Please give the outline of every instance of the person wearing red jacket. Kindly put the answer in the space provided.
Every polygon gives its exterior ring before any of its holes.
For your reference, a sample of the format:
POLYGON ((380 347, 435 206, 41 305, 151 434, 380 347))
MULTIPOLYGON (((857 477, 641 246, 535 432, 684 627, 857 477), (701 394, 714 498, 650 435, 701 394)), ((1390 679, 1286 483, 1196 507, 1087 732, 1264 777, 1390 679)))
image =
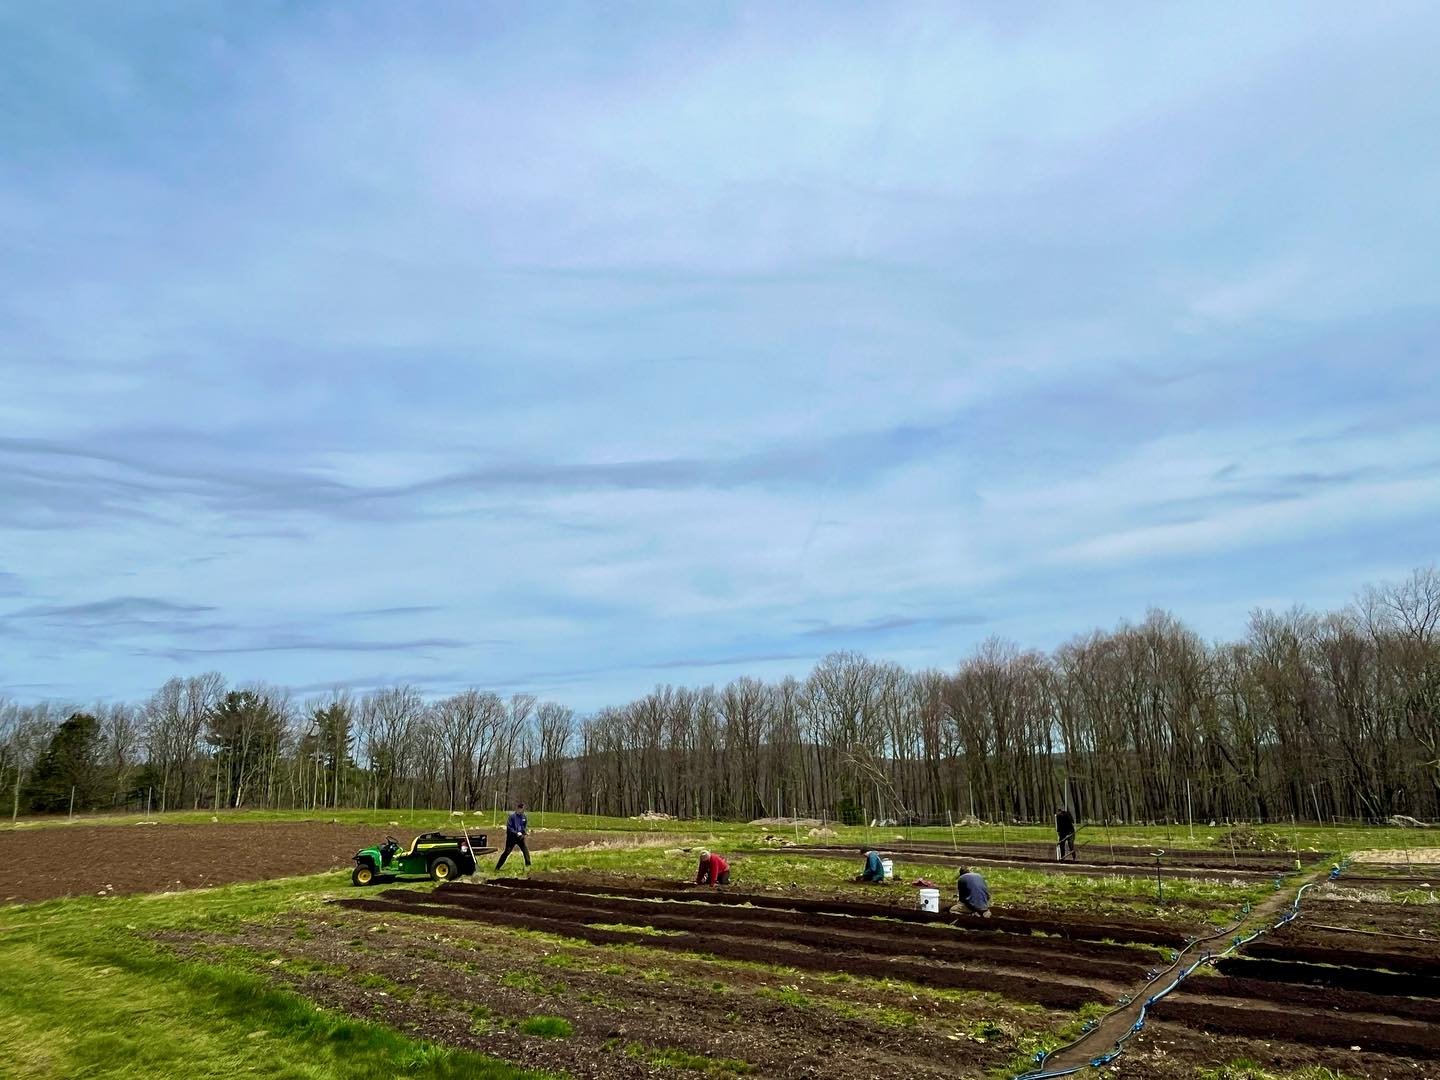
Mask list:
POLYGON ((699 864, 695 884, 700 885, 726 885, 730 883, 728 862, 718 854, 703 849, 700 854, 699 864))

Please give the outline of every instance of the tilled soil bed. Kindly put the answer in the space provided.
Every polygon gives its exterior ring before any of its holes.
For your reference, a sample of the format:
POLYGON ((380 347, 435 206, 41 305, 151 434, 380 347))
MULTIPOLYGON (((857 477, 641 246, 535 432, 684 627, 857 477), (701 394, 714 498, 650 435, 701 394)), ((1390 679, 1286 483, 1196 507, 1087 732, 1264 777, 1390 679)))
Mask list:
POLYGON ((555 876, 500 880, 490 884, 516 890, 564 893, 568 896, 602 896, 746 906, 826 914, 883 918, 908 923, 933 924, 954 924, 963 929, 984 932, 1042 933, 1063 938, 1131 942, 1179 947, 1188 939, 1176 927, 1145 920, 1123 921, 1099 920, 1012 908, 998 910, 989 919, 959 919, 947 913, 930 913, 896 903, 877 903, 790 894, 778 895, 728 889, 693 889, 613 883, 577 882, 567 876, 555 876))
POLYGON ((1407 904, 1399 903, 1369 903, 1345 900, 1330 900, 1323 897, 1307 902, 1305 922, 1375 931, 1379 933, 1400 935, 1401 940, 1414 937, 1429 937, 1432 941, 1440 942, 1440 903, 1407 904))
MULTIPOLYGON (((1440 941, 1414 933, 1378 932, 1357 933, 1343 928, 1350 917, 1376 918, 1376 910, 1400 905, 1358 905, 1319 902, 1301 908, 1301 917, 1246 944, 1241 955, 1218 961, 1218 976, 1192 978, 1154 1007, 1155 1016, 1209 1033, 1346 1050, 1365 1055, 1396 1055, 1429 1062, 1440 1061, 1440 941)), ((1360 1075, 1395 1075, 1366 1068, 1360 1075)))
MULTIPOLYGON (((77 895, 115 895, 172 891, 349 869, 354 852, 383 838, 383 831, 372 827, 319 822, 186 825, 73 826, 0 832, 0 864, 7 868, 6 880, 0 883, 0 903, 28 902, 77 895)), ((529 846, 537 850, 581 845, 599 835, 558 831, 532 833, 529 846)), ((419 832, 449 826, 434 824, 388 830, 407 841, 419 832)), ((619 839, 623 834, 606 833, 605 839, 619 839)))
POLYGON ((992 1072, 1012 1059, 1024 1033, 1060 1024, 1065 1017, 1012 1004, 989 994, 938 994, 900 988, 899 984, 814 975, 653 949, 651 938, 627 934, 626 949, 601 949, 566 936, 517 935, 504 926, 446 918, 431 906, 429 919, 376 918, 377 912, 330 908, 323 914, 230 930, 167 932, 155 936, 170 949, 196 959, 244 963, 326 1007, 386 1023, 421 1037, 585 1079, 691 1076, 853 1080, 892 1075, 939 1079, 992 1072), (538 1016, 560 1018, 573 1029, 567 1038, 545 1038, 526 1032, 526 1021, 538 1016))
MULTIPOLYGON (((1153 878, 1157 872, 1153 858, 1148 866, 1137 862, 1112 862, 1102 857, 1076 862, 1002 855, 998 849, 992 853, 885 847, 884 852, 894 854, 907 863, 953 867, 974 863, 979 865, 1076 876, 1109 877, 1118 873, 1135 874, 1153 878)), ((1263 881, 1284 869, 1246 864, 1234 866, 1214 860, 1195 862, 1173 859, 1167 853, 1158 871, 1160 876, 1170 879, 1195 880, 1217 878, 1251 881, 1263 881)), ((855 847, 828 845, 800 845, 745 853, 751 855, 792 856, 802 854, 830 857, 855 854, 855 847)), ((1293 861, 1283 865, 1293 870, 1293 861)))
POLYGON ((926 987, 996 992, 1010 999, 1061 1008, 1074 1008, 1112 998, 1134 967, 1101 968, 1097 962, 1056 954, 1048 970, 1037 971, 1038 964, 1016 960, 1015 956, 978 948, 965 962, 910 955, 893 956, 843 932, 787 930, 772 924, 758 923, 751 927, 713 923, 705 913, 684 917, 631 916, 563 903, 528 902, 519 896, 484 895, 489 889, 476 889, 478 895, 459 903, 442 902, 438 893, 426 897, 401 889, 369 899, 343 899, 337 904, 377 916, 415 915, 542 931, 601 945, 643 944, 650 949, 700 954, 731 960, 783 966, 804 971, 907 981, 926 987))
MULTIPOLYGON (((1008 843, 957 841, 954 845, 941 841, 910 840, 874 845, 888 852, 923 854, 949 854, 980 859, 1019 862, 1056 862, 1056 844, 1032 841, 1008 843)), ((1161 861, 1167 866, 1287 872, 1294 869, 1295 854, 1291 852, 1259 852, 1244 850, 1233 852, 1228 848, 1204 849, 1167 849, 1161 861)), ((1154 869, 1154 849, 1124 845, 1112 846, 1093 840, 1077 844, 1077 863, 1099 866, 1154 869)), ((1326 852, 1300 851, 1299 856, 1304 863, 1312 863, 1327 858, 1326 852)))

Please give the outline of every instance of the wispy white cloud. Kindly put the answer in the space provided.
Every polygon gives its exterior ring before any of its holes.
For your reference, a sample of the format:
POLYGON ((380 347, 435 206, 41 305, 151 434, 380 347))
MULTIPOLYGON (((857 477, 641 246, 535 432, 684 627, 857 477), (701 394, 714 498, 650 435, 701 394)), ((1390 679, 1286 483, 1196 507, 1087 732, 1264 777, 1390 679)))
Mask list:
POLYGON ((665 679, 802 670, 818 649, 857 646, 918 664, 949 663, 978 637, 1002 632, 1037 644, 1162 603, 1225 633, 1264 595, 1333 602, 1375 569, 1433 559, 1437 309, 1438 82, 1428 47, 1437 19, 1429 5, 1180 8, 1142 5, 1106 14, 993 6, 709 8, 706 15, 438 4, 420 20, 378 4, 318 4, 291 11, 195 4, 159 23, 118 8, 7 15, 16 45, 0 83, 0 597, 8 654, 33 682, 93 694, 140 693, 180 667, 221 662, 237 678, 362 687, 392 671, 432 688, 470 682, 559 692, 581 708, 665 679))

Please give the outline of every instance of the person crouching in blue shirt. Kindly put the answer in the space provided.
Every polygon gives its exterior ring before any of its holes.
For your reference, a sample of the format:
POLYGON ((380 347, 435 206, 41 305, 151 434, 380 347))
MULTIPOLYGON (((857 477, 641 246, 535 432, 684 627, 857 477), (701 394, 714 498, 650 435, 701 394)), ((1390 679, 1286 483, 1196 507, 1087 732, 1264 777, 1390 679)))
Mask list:
POLYGON ((532 863, 526 840, 528 825, 523 802, 517 802, 515 810, 509 815, 506 825, 506 845, 496 864, 495 869, 500 869, 513 849, 518 846, 524 858, 524 865, 528 868, 532 863))
POLYGON ((987 886, 982 876, 967 866, 960 866, 957 880, 958 904, 950 910, 956 914, 966 914, 989 918, 991 901, 987 886))
POLYGON ((855 880, 859 882, 866 882, 883 883, 884 877, 883 865, 879 852, 874 850, 870 850, 865 853, 865 864, 862 872, 855 880))

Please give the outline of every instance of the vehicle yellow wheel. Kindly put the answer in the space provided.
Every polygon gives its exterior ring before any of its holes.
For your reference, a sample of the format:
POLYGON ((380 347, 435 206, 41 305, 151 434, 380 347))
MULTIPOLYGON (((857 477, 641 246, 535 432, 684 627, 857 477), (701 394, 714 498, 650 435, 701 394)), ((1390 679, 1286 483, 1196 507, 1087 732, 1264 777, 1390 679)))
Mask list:
POLYGON ((367 886, 373 882, 375 875, 373 869, 367 865, 362 865, 356 867, 352 874, 352 883, 357 886, 367 886))
POLYGON ((432 863, 430 869, 430 875, 434 881, 441 882, 450 880, 458 875, 458 865, 451 859, 447 857, 438 857, 432 863))

